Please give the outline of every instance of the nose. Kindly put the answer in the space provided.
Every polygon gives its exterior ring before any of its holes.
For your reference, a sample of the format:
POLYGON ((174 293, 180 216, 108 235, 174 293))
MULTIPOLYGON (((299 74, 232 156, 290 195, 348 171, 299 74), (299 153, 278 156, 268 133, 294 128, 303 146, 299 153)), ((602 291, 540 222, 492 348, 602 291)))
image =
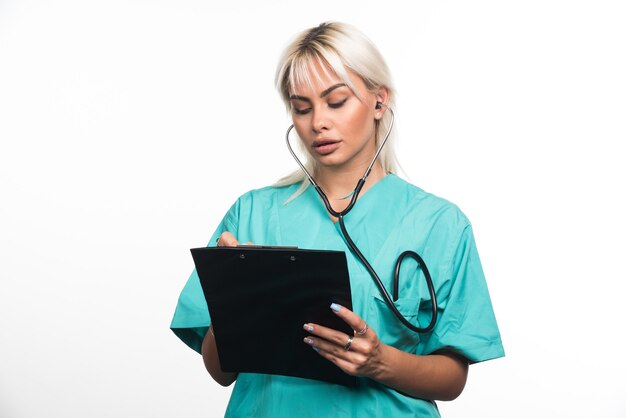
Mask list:
POLYGON ((313 109, 312 122, 312 128, 315 133, 318 134, 329 129, 331 125, 331 122, 329 118, 327 113, 321 108, 313 109))

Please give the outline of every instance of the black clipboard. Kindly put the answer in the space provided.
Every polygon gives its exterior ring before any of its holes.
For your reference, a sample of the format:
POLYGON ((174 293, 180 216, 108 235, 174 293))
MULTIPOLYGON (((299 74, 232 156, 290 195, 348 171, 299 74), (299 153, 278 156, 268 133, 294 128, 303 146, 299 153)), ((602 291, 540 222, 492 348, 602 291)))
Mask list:
POLYGON ((191 249, 211 318, 222 371, 273 374, 314 379, 349 386, 356 386, 356 378, 347 374, 303 342, 303 338, 309 334, 302 329, 303 324, 310 322, 330 327, 352 335, 354 331, 331 311, 330 304, 337 303, 352 310, 351 292, 345 252, 340 251, 308 250, 286 247, 241 246, 237 247, 208 247, 191 249))

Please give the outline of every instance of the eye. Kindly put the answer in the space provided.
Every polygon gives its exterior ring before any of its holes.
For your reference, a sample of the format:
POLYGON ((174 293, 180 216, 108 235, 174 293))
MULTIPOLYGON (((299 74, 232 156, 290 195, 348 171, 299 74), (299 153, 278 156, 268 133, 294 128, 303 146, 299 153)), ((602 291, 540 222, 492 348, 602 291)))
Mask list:
POLYGON ((328 105, 331 108, 335 109, 339 108, 345 104, 348 99, 349 98, 346 98, 342 100, 337 102, 329 102, 328 105))
POLYGON ((293 107, 293 110, 295 114, 299 115, 303 115, 308 114, 311 110, 311 108, 298 109, 297 107, 293 107))

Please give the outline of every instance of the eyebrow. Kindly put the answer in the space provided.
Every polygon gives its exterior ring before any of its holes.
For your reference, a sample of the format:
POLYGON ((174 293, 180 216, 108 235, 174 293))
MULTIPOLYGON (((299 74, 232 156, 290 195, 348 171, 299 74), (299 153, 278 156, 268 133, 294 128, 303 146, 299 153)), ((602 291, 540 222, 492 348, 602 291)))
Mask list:
MULTIPOLYGON (((336 89, 341 87, 345 87, 348 86, 344 83, 338 83, 323 91, 320 95, 320 99, 326 96, 336 89)), ((308 97, 296 95, 295 94, 290 96, 290 100, 299 100, 306 101, 310 102, 311 101, 308 97)))

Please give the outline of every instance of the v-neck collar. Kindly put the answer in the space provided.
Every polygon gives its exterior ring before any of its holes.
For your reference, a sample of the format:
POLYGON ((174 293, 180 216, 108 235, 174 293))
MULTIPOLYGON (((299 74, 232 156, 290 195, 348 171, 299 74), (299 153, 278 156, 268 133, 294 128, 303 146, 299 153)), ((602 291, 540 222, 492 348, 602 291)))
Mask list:
MULTIPOLYGON (((393 181, 397 177, 394 173, 389 173, 382 178, 360 195, 350 212, 345 216, 344 221, 347 222, 349 218, 362 218, 363 214, 363 210, 368 210, 363 206, 371 206, 370 200, 375 199, 376 195, 380 193, 379 190, 385 189, 385 184, 393 181), (360 214, 360 216, 355 216, 355 214, 360 214)), ((308 187, 304 194, 309 194, 308 198, 314 200, 316 203, 316 207, 318 207, 326 218, 333 224, 339 228, 338 221, 333 220, 329 213, 328 213, 324 204, 314 187, 308 187)))
MULTIPOLYGON (((406 183, 395 174, 388 174, 377 182, 360 197, 353 208, 346 216, 344 220, 347 229, 361 251, 371 262, 375 261, 386 246, 386 242, 394 236, 393 231, 401 225, 406 205, 406 200, 404 191, 406 183)), ((350 252, 339 223, 333 223, 321 199, 313 187, 309 187, 303 194, 287 204, 279 206, 279 228, 281 240, 277 245, 294 245, 304 248, 339 250, 350 252)), ((349 262, 352 266, 353 271, 365 274, 364 268, 353 258, 349 256, 349 262)), ((284 200, 296 190, 292 186, 280 194, 284 200)))

